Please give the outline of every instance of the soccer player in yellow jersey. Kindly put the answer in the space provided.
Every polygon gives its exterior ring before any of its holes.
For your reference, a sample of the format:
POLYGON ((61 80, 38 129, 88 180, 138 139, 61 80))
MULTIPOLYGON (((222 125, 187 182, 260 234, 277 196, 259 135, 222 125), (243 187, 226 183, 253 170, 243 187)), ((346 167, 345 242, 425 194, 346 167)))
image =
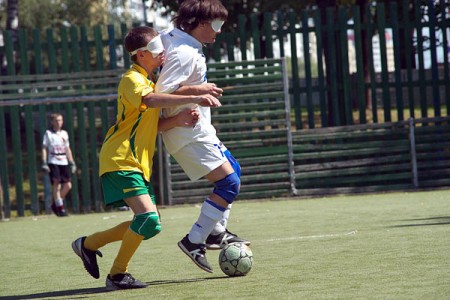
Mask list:
POLYGON ((152 28, 144 26, 129 30, 124 40, 125 49, 129 52, 133 64, 120 81, 118 88, 118 111, 116 123, 107 132, 100 153, 100 172, 105 204, 115 206, 129 206, 134 214, 134 218, 109 229, 76 239, 72 244, 73 250, 81 259, 87 272, 97 280, 100 276, 96 255, 103 256, 98 249, 111 242, 122 241, 121 246, 106 280, 106 288, 110 290, 140 288, 145 288, 146 284, 134 278, 128 271, 129 262, 142 241, 153 237, 161 231, 161 225, 150 180, 151 176, 157 133, 179 126, 194 126, 198 119, 198 111, 191 109, 186 109, 172 118, 164 119, 158 124, 161 108, 190 103, 201 106, 216 107, 221 105, 218 99, 208 94, 191 96, 154 93, 154 81, 148 79, 149 75, 164 62, 164 49, 158 33, 152 28))

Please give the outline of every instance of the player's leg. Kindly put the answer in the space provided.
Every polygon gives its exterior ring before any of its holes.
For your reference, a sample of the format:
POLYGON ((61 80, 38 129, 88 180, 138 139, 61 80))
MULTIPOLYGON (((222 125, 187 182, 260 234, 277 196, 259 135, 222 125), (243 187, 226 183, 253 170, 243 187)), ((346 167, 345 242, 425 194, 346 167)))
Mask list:
POLYGON ((130 226, 124 234, 121 246, 106 281, 106 285, 108 289, 122 289, 147 287, 147 285, 132 277, 128 272, 128 268, 129 262, 143 240, 149 239, 158 234, 161 230, 161 225, 156 206, 154 202, 149 194, 145 194, 124 199, 127 204, 135 214, 130 226))
POLYGON ((60 217, 68 215, 65 212, 65 210, 63 214, 62 211, 64 209, 63 202, 60 195, 61 187, 61 181, 62 181, 61 177, 60 166, 58 165, 53 164, 49 164, 50 173, 49 174, 52 185, 52 201, 51 208, 52 210, 55 214, 56 215, 60 217))
MULTIPOLYGON (((217 250, 223 248, 227 245, 233 243, 243 243, 250 246, 250 241, 241 238, 232 232, 228 231, 227 226, 230 213, 232 205, 232 203, 229 203, 226 209, 223 213, 222 219, 218 222, 216 224, 210 235, 206 238, 206 245, 207 249, 217 250)), ((234 171, 239 178, 241 174, 241 169, 240 165, 236 159, 232 155, 228 149, 223 152, 234 171)))
POLYGON ((129 261, 143 239, 149 238, 157 234, 161 229, 158 215, 154 199, 154 193, 150 183, 145 182, 140 173, 128 172, 113 172, 102 175, 102 185, 106 205, 112 205, 117 207, 125 205, 129 205, 133 210, 135 215, 132 221, 124 222, 106 231, 98 232, 86 237, 82 237, 73 242, 72 246, 75 252, 82 260, 87 271, 95 278, 99 278, 99 272, 96 255, 101 255, 98 249, 109 243, 122 240, 122 244, 118 254, 106 282, 108 289, 140 288, 146 285, 132 277, 127 271, 129 261), (128 187, 126 191, 124 193, 124 187, 128 187))
POLYGON ((61 216, 66 216, 68 215, 64 205, 65 199, 65 198, 72 187, 71 181, 71 177, 68 166, 59 166, 60 180, 60 188, 58 198, 58 200, 55 200, 55 203, 59 212, 61 216))
POLYGON ((240 180, 220 148, 219 144, 193 143, 186 146, 181 150, 173 155, 189 177, 193 180, 203 177, 214 183, 215 187, 214 191, 210 196, 206 198, 202 206, 200 214, 190 231, 178 244, 181 250, 192 259, 195 264, 202 269, 208 272, 213 272, 206 258, 206 250, 204 242, 216 225, 223 217, 224 212, 237 195, 239 191, 240 180))

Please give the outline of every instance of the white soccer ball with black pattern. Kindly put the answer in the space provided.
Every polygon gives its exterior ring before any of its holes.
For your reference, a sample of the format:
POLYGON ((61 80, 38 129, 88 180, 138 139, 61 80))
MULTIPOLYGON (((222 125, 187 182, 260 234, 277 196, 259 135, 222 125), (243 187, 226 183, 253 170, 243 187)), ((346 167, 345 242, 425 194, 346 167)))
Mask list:
POLYGON ((243 276, 249 273, 252 267, 253 263, 253 255, 251 249, 246 245, 242 243, 234 243, 228 245, 222 249, 219 255, 219 264, 221 269, 226 275, 231 276, 243 276))

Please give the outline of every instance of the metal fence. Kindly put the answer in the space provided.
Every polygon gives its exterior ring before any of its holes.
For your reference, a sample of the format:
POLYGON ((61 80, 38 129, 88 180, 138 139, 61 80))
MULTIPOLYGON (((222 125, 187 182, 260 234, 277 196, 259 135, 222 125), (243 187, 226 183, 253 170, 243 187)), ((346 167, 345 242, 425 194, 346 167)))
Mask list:
MULTIPOLYGON (((212 47, 205 49, 210 61, 234 61, 278 57, 287 57, 290 82, 290 97, 295 117, 293 130, 348 125, 402 121, 412 117, 418 118, 447 116, 450 112, 450 77, 449 64, 450 0, 428 1, 426 5, 415 5, 411 11, 406 0, 362 8, 357 7, 330 9, 325 12, 317 10, 266 13, 262 15, 239 16, 236 33, 222 33, 212 47), (439 3, 442 11, 438 11, 432 3, 439 3)), ((0 107, 0 125, 0 150, 7 159, 2 162, 1 170, 14 170, 19 172, 2 172, 3 192, 11 206, 22 216, 26 209, 38 214, 43 188, 40 184, 33 184, 30 169, 35 168, 39 158, 37 152, 28 151, 41 145, 41 130, 34 130, 35 123, 45 127, 45 116, 51 111, 59 110, 63 112, 77 151, 84 154, 78 157, 83 170, 71 195, 89 209, 99 209, 98 185, 91 185, 95 173, 96 151, 103 128, 109 125, 107 120, 99 123, 95 114, 111 104, 85 104, 73 107, 69 104, 60 105, 18 106, 7 108, 0 107), (19 189, 14 183, 23 179, 25 188, 19 189), (26 185, 36 186, 36 190, 29 189, 26 185)), ((10 31, 4 32, 4 46, 0 46, 0 55, 7 63, 1 75, 63 73, 121 68, 130 66, 128 56, 123 50, 123 38, 129 28, 122 24, 105 26, 59 28, 29 31, 18 30, 17 40, 10 31)))

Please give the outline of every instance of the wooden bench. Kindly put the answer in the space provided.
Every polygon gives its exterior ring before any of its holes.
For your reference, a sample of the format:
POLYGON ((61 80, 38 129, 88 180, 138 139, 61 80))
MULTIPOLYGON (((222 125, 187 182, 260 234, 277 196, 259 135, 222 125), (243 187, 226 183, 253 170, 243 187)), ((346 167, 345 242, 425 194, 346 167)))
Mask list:
POLYGON ((342 194, 365 193, 392 191, 403 191, 450 186, 450 118, 438 118, 412 119, 406 121, 391 123, 357 125, 315 129, 310 129, 293 132, 295 174, 297 193, 301 196, 320 196, 330 194, 342 194))
POLYGON ((50 74, 20 75, 0 76, 0 106, 26 105, 54 103, 79 102, 116 99, 117 95, 117 86, 124 69, 115 69, 111 70, 85 72, 50 74))
POLYGON ((439 117, 435 118, 423 118, 414 120, 414 136, 415 154, 417 163, 417 186, 422 189, 435 188, 448 188, 450 185, 450 117, 439 117))
MULTIPOLYGON (((250 199, 288 196, 295 192, 293 176, 291 128, 290 127, 290 110, 285 63, 282 59, 263 60, 208 64, 208 82, 216 83, 220 87, 224 88, 224 93, 221 99, 223 106, 217 109, 212 109, 212 119, 218 136, 239 162, 242 168, 241 187, 239 199, 250 199)), ((192 202, 201 202, 212 190, 213 185, 204 179, 192 183, 174 159, 165 159, 167 170, 165 180, 169 189, 168 203, 172 204, 192 202)))

